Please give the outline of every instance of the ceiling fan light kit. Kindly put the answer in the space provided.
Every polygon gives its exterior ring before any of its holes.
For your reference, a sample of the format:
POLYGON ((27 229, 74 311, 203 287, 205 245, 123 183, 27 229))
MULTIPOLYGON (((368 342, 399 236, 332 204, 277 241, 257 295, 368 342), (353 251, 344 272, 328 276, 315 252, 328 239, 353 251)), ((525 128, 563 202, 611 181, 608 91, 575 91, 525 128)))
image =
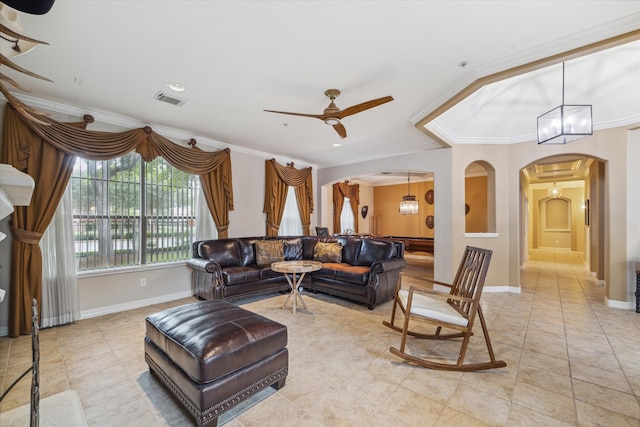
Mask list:
POLYGON ((592 105, 564 105, 564 87, 565 65, 563 61, 562 68, 562 104, 537 118, 537 126, 538 144, 566 144, 593 134, 592 115, 592 105))
POLYGON ((342 110, 335 105, 334 100, 342 93, 336 89, 327 89, 324 93, 330 100, 330 104, 325 109, 323 114, 312 114, 289 112, 270 110, 263 111, 268 112, 315 118, 322 120, 328 125, 333 126, 334 130, 338 133, 340 137, 344 139, 347 135, 346 130, 341 121, 344 118, 391 101, 394 99, 390 96, 388 96, 372 100, 352 106, 342 110))

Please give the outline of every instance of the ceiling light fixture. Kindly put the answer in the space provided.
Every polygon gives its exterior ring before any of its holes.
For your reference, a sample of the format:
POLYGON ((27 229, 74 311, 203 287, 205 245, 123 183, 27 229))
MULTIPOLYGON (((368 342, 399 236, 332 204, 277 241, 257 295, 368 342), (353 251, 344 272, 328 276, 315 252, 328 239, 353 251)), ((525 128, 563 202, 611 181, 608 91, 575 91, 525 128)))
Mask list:
POLYGON ((564 88, 565 66, 564 61, 562 64, 562 104, 558 107, 542 115, 537 118, 537 124, 538 144, 566 144, 593 134, 592 115, 592 105, 564 105, 564 88))
POLYGON ((178 83, 170 83, 166 85, 173 91, 176 92, 183 92, 187 89, 185 87, 178 83))
POLYGON ((340 120, 337 118, 333 117, 329 117, 324 120, 325 124, 333 126, 334 125, 340 124, 340 120))
POLYGON ((562 193, 562 189, 556 186, 556 184, 554 181, 553 186, 554 187, 549 188, 547 192, 549 197, 553 198, 557 198, 561 197, 562 193))
POLYGON ((415 196, 410 194, 410 172, 408 172, 408 194, 403 197, 400 203, 399 211, 401 215, 413 215, 418 214, 418 202, 415 196))

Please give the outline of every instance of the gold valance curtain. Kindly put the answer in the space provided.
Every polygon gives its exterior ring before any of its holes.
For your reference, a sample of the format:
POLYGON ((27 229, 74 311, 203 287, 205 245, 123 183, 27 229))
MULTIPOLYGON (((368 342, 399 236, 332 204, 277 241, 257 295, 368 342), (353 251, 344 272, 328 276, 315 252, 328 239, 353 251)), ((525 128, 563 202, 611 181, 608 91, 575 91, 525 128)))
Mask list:
POLYGON ((311 214, 314 209, 313 199, 312 172, 311 167, 299 170, 294 168, 293 163, 286 166, 278 164, 274 159, 266 160, 265 169, 265 195, 263 212, 267 214, 266 223, 266 236, 277 236, 285 206, 288 187, 291 186, 295 188, 296 198, 299 211, 302 223, 304 235, 310 235, 311 214))
POLYGON ((149 127, 114 133, 84 130, 86 123, 94 121, 91 116, 85 116, 85 123, 75 124, 65 124, 43 116, 35 120, 7 104, 5 112, 2 149, 0 153, 0 162, 9 164, 31 176, 35 182, 31 205, 23 207, 16 207, 11 217, 11 229, 13 237, 11 272, 9 333, 11 337, 31 333, 31 300, 36 297, 39 305, 41 300, 42 266, 42 256, 39 245, 40 238, 49 224, 71 175, 75 156, 93 160, 107 160, 119 157, 135 150, 147 162, 161 155, 173 166, 186 172, 199 175, 202 182, 208 204, 221 237, 226 237, 229 221, 228 211, 233 209, 233 198, 230 153, 228 149, 218 152, 207 152, 194 148, 181 147, 154 132, 149 127))
POLYGON ((354 184, 350 185, 346 183, 335 183, 333 186, 333 233, 337 234, 341 233, 341 223, 340 218, 344 203, 344 198, 349 198, 350 204, 354 219, 354 232, 358 234, 359 228, 358 221, 359 191, 359 184, 354 184))

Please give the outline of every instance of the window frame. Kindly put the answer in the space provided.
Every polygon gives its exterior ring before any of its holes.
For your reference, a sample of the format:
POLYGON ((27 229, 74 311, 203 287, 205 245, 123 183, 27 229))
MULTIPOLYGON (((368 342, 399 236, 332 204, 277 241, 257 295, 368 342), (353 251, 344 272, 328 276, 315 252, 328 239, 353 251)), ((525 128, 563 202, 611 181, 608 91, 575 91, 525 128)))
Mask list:
MULTIPOLYGON (((97 251, 88 252, 89 248, 84 252, 95 258, 91 263, 89 258, 82 264, 82 252, 76 251, 76 270, 79 275, 101 275, 133 270, 160 268, 178 264, 184 265, 191 256, 191 244, 195 239, 197 215, 197 206, 200 189, 200 182, 197 175, 191 175, 172 166, 160 156, 151 162, 144 162, 137 153, 130 153, 119 158, 105 161, 93 161, 78 157, 69 183, 72 187, 72 200, 96 180, 100 180, 107 189, 102 202, 104 204, 102 212, 89 213, 92 201, 94 210, 98 204, 96 195, 85 200, 73 201, 74 243, 77 249, 82 241, 76 237, 88 234, 82 227, 78 232, 78 221, 108 221, 100 226, 109 233, 104 237, 99 232, 95 236, 97 251), (117 197, 113 193, 124 180, 112 181, 110 162, 117 162, 124 157, 133 154, 138 158, 136 167, 127 170, 138 177, 126 183, 134 186, 133 192, 138 194, 136 199, 125 208, 130 212, 124 215, 122 211, 113 212, 112 208, 117 197), (127 260, 123 263, 117 256, 117 236, 130 235, 126 251, 132 252, 133 261, 127 260), (102 163, 102 172, 100 177, 86 175, 77 171, 78 161, 83 161, 87 171, 92 163, 102 163), (151 220, 170 223, 168 230, 150 236, 149 224, 151 220), (128 220, 134 225, 127 228, 130 232, 117 232, 122 222, 128 220), (150 201, 155 199, 154 203, 158 208, 157 213, 148 212, 150 201), (153 174, 163 179, 151 184, 148 179, 153 174), (163 240, 173 245, 168 249, 160 248, 163 240), (106 255, 100 253, 100 248, 109 248, 106 255), (86 207, 86 211, 78 210, 78 206, 86 207), (155 245, 155 250, 148 249, 148 245, 155 245), (114 233, 114 224, 118 224, 114 233), (180 240, 176 247, 176 238, 180 240), (170 259, 163 261, 164 256, 170 259), (169 204, 163 201, 169 199, 169 204)), ((130 195, 132 190, 127 188, 130 195)))

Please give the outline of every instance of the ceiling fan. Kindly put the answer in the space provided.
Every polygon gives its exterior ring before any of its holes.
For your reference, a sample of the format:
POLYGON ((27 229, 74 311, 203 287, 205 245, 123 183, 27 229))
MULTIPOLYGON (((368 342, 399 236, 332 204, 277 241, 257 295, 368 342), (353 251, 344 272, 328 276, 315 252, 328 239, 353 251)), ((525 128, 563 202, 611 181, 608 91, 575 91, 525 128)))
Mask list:
POLYGON ((325 109, 323 114, 309 114, 299 113, 268 110, 263 111, 284 114, 307 117, 317 118, 324 121, 326 125, 331 125, 343 139, 347 137, 346 128, 341 124, 341 119, 380 105, 392 101, 392 97, 388 96, 372 100, 355 105, 342 110, 335 105, 334 100, 342 93, 336 89, 327 89, 324 93, 330 100, 329 106, 325 109))

